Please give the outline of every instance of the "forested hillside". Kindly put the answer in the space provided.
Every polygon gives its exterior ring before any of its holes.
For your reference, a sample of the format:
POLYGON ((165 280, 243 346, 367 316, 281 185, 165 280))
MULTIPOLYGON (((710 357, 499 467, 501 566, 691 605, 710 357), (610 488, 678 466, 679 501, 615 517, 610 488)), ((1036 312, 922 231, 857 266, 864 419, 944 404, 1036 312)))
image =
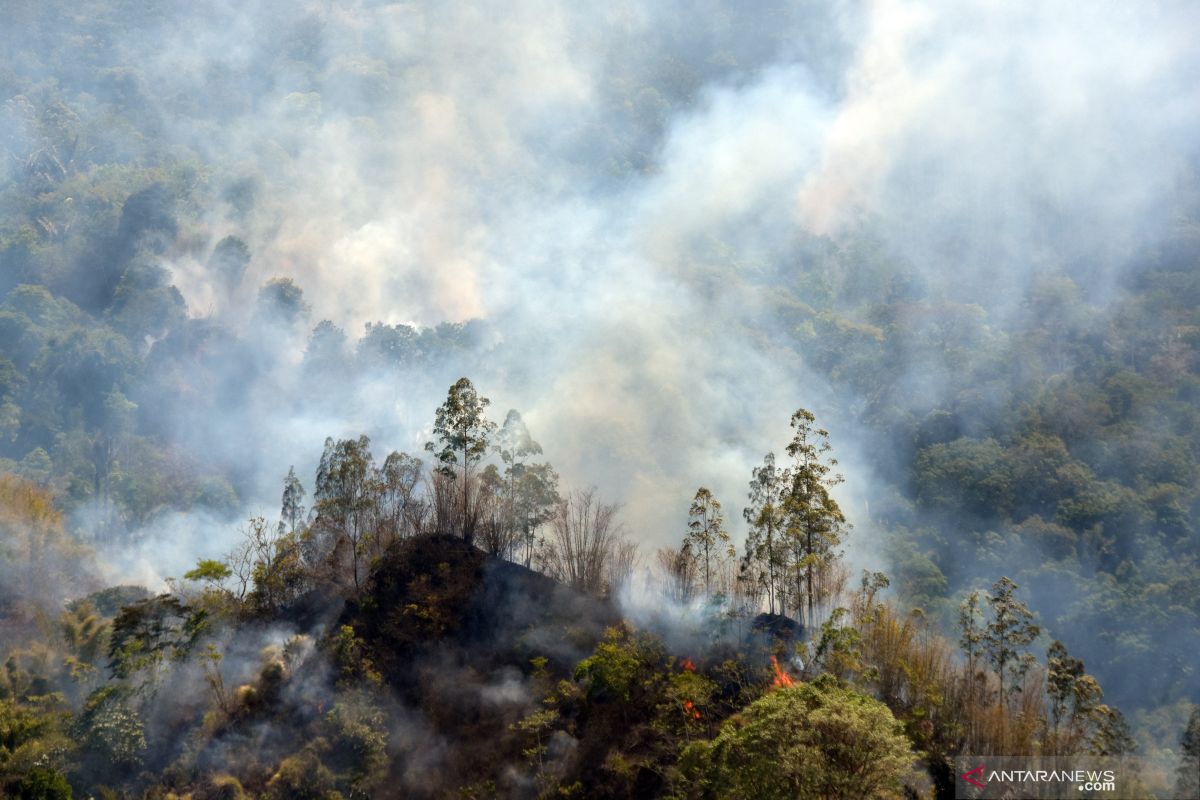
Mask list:
POLYGON ((1194 796, 1200 759, 1200 151, 1193 8, 1171 3, 1077 15, 960 4, 622 6, 602 10, 519 4, 32 2, 15 1, 0 32, 0 753, 0 797, 952 797, 956 755, 1128 756, 1128 796, 1194 796))

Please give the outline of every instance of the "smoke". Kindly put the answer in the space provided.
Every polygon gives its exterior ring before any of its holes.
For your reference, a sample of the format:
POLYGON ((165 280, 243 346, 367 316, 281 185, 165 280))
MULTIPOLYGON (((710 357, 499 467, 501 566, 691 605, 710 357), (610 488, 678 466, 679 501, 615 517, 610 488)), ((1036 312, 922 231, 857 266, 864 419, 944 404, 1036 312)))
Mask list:
POLYGON ((992 307, 1012 303, 1034 269, 1063 265, 1089 282, 1090 293, 1101 298, 1132 256, 1132 246, 1161 236, 1180 174, 1195 156, 1196 58, 1185 41, 1196 20, 1196 9, 1180 4, 1021 7, 1000 3, 925 5, 883 1, 872 7, 864 38, 848 77, 849 90, 826 137, 822 165, 802 185, 799 207, 819 232, 837 231, 857 210, 877 215, 892 248, 941 285, 953 268, 962 295, 978 301, 992 291, 992 307))
MULTIPOLYGON (((1171 4, 1135 8, 1019 7, 1001 3, 929 4, 896 1, 781 16, 777 30, 714 3, 706 16, 676 8, 590 12, 534 3, 437 8, 361 5, 286 14, 284 26, 266 21, 281 9, 258 3, 195 20, 148 54, 145 69, 183 95, 213 97, 213 73, 256 75, 234 85, 245 109, 196 135, 190 116, 163 111, 164 124, 216 163, 251 170, 264 187, 248 220, 214 219, 214 233, 238 232, 254 251, 246 292, 276 273, 294 276, 314 309, 312 319, 331 318, 354 338, 364 322, 484 321, 503 344, 472 378, 501 406, 519 406, 570 483, 595 484, 627 505, 629 521, 648 542, 673 540, 690 491, 705 483, 736 504, 751 463, 785 441, 787 415, 798 405, 814 406, 834 429, 836 446, 855 437, 841 404, 803 363, 780 359, 781 326, 767 313, 767 274, 787 278, 800 236, 845 234, 866 219, 892 257, 911 265, 930 284, 1002 316, 1017 313, 1033 272, 1059 266, 1083 278, 1090 296, 1106 298, 1135 246, 1161 233, 1179 171, 1194 154, 1197 59, 1187 40, 1195 10, 1171 4), (281 43, 262 31, 293 26, 281 43)), ((344 416, 343 434, 363 427, 407 447, 418 444, 441 387, 344 416), (403 405, 405 426, 390 423, 403 405)), ((330 424, 302 409, 294 418, 264 420, 303 448, 288 458, 308 464, 330 424)), ((184 285, 192 309, 204 308, 210 284, 184 285)), ((870 466, 851 457, 851 485, 868 483, 870 466)), ((319 394, 327 387, 281 383, 276 392, 319 394)), ((218 438, 241 437, 239 424, 218 438)))
POLYGON ((236 474, 253 507, 269 506, 289 463, 309 475, 323 437, 369 432, 382 448, 420 450, 432 412, 456 371, 467 374, 501 407, 520 407, 569 484, 595 485, 627 506, 627 519, 648 543, 675 539, 690 493, 703 482, 740 496, 749 464, 780 440, 776 431, 798 403, 816 401, 798 363, 788 375, 746 337, 745 326, 763 327, 755 291, 739 286, 736 273, 722 292, 696 286, 690 263, 697 249, 730 234, 727 260, 764 247, 738 228, 748 222, 780 244, 796 228, 782 199, 814 165, 822 117, 830 113, 817 74, 831 75, 840 49, 808 26, 824 15, 778 7, 774 20, 740 19, 724 6, 569 10, 543 3, 431 7, 364 4, 297 10, 266 2, 193 12, 178 8, 159 26, 128 31, 118 46, 169 106, 146 110, 171 137, 214 167, 213 194, 226 199, 229 185, 257 187, 250 196, 209 206, 207 241, 236 234, 253 254, 240 287, 228 295, 206 268, 207 246, 170 254, 169 267, 191 310, 239 331, 248 344, 225 364, 207 363, 209 384, 237 387, 201 412, 188 397, 164 425, 189 447, 236 474), (357 375, 350 393, 299 371, 305 328, 254 325, 254 293, 276 274, 295 278, 312 310, 307 325, 328 317, 356 339, 366 322, 420 324, 484 320, 492 343, 491 351, 435 367, 434 375, 357 375))
MULTIPOLYGON (((1193 42, 1200 11, 1190 3, 1096 4, 885 0, 821 4, 619 3, 596 7, 542 2, 296 4, 258 0, 244 3, 160 4, 140 18, 104 28, 105 43, 132 72, 97 80, 68 58, 62 74, 159 134, 164 153, 115 123, 91 122, 96 145, 158 163, 170 156, 195 165, 196 219, 160 257, 193 316, 234 332, 148 343, 185 352, 187 371, 154 370, 137 400, 158 430, 206 463, 233 475, 247 514, 273 508, 289 465, 309 484, 324 438, 371 434, 377 458, 393 448, 418 454, 448 384, 465 373, 502 413, 517 407, 568 485, 593 486, 624 507, 624 521, 646 552, 682 537, 689 498, 703 484, 722 500, 735 531, 751 467, 787 443, 790 412, 807 406, 827 429, 848 481, 838 490, 853 523, 850 554, 856 566, 878 567, 883 559, 868 504, 895 491, 884 477, 895 454, 861 422, 865 398, 835 388, 794 344, 799 322, 777 287, 797 286, 798 303, 822 301, 801 275, 826 254, 861 251, 910 273, 929 290, 987 318, 990 334, 1027 325, 1025 296, 1038 274, 1070 274, 1100 317, 1138 253, 1168 236, 1180 200, 1180 177, 1195 164, 1200 96, 1200 55, 1193 42), (436 359, 390 368, 351 358, 355 343, 371 324, 472 323, 436 359), (324 318, 346 331, 343 371, 308 366, 309 331, 324 318), (257 303, 259 286, 276 275, 295 279, 309 308, 272 321, 257 303), (207 266, 215 243, 233 234, 252 254, 240 282, 222 284, 207 266)), ((174 520, 130 558, 137 576, 179 571, 200 529, 230 530, 218 522, 180 529, 174 520)), ((907 354, 899 390, 915 409, 945 394, 947 363, 924 351, 907 354)), ((823 278, 833 291, 868 278, 834 271, 823 278)))

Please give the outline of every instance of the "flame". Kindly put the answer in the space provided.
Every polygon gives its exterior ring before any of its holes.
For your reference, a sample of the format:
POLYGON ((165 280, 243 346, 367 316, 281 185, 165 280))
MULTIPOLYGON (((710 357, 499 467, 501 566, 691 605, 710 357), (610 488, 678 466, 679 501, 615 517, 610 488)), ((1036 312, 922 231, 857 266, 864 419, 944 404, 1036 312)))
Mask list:
POLYGON ((775 656, 771 656, 771 664, 774 675, 773 682, 773 687, 788 687, 793 686, 795 682, 793 678, 785 672, 778 662, 775 656))
POLYGON ((701 717, 700 712, 695 707, 691 700, 685 700, 683 705, 685 713, 698 721, 701 717))
POLYGON ((693 662, 688 658, 683 658, 680 663, 681 670, 688 672, 695 672, 696 668, 693 662))

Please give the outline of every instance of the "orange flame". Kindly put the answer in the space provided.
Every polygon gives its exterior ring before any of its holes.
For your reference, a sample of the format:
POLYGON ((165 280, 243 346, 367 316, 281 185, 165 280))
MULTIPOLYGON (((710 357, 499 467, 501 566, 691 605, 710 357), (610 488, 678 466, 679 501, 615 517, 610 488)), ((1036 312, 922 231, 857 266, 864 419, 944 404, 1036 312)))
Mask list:
POLYGON ((689 672, 695 672, 696 668, 693 662, 688 658, 683 658, 680 663, 681 670, 689 672))
POLYGON ((686 714, 697 720, 701 718, 700 712, 695 707, 691 700, 686 700, 683 705, 686 714))
POLYGON ((788 687, 793 686, 795 682, 793 678, 785 672, 778 662, 775 656, 771 656, 771 664, 774 675, 773 682, 773 687, 788 687))

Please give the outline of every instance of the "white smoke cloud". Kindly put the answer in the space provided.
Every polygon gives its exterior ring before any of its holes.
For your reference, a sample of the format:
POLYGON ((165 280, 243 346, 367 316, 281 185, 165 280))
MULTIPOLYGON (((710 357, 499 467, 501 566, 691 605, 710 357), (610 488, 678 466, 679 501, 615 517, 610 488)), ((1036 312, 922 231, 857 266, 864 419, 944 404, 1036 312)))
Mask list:
MULTIPOLYGON (((836 243, 868 218, 891 250, 939 288, 998 310, 1015 310, 1033 268, 1091 260, 1097 294, 1126 264, 1131 250, 1168 217, 1175 176, 1195 151, 1200 59, 1190 41, 1198 12, 1188 4, 1093 5, 897 0, 764 10, 720 3, 570 7, 544 2, 282 4, 264 1, 197 11, 165 41, 131 38, 126 45, 148 79, 164 83, 181 104, 159 112, 177 140, 217 163, 216 179, 250 176, 262 185, 257 206, 242 220, 223 207, 211 219, 213 238, 236 231, 255 253, 240 299, 225 302, 206 284, 197 259, 181 258, 175 273, 193 308, 241 325, 258 284, 274 274, 295 276, 318 318, 331 318, 354 338, 368 321, 432 323, 482 318, 503 341, 503 360, 474 364, 473 378, 499 411, 518 406, 564 478, 626 504, 626 520, 641 540, 658 546, 679 539, 690 494, 708 484, 737 519, 751 465, 786 443, 790 411, 807 405, 830 427, 849 477, 845 497, 856 508, 872 484, 872 446, 828 386, 776 341, 789 332, 763 313, 800 237, 827 233, 836 243)), ((371 432, 382 448, 417 449, 445 387, 429 379, 396 386, 385 377, 348 387, 303 385, 294 366, 302 343, 292 338, 289 355, 247 389, 257 428, 247 435, 244 416, 214 420, 198 439, 268 449, 254 504, 270 503, 289 462, 308 475, 324 437, 371 432), (331 392, 347 395, 333 410, 304 398, 331 392)))

